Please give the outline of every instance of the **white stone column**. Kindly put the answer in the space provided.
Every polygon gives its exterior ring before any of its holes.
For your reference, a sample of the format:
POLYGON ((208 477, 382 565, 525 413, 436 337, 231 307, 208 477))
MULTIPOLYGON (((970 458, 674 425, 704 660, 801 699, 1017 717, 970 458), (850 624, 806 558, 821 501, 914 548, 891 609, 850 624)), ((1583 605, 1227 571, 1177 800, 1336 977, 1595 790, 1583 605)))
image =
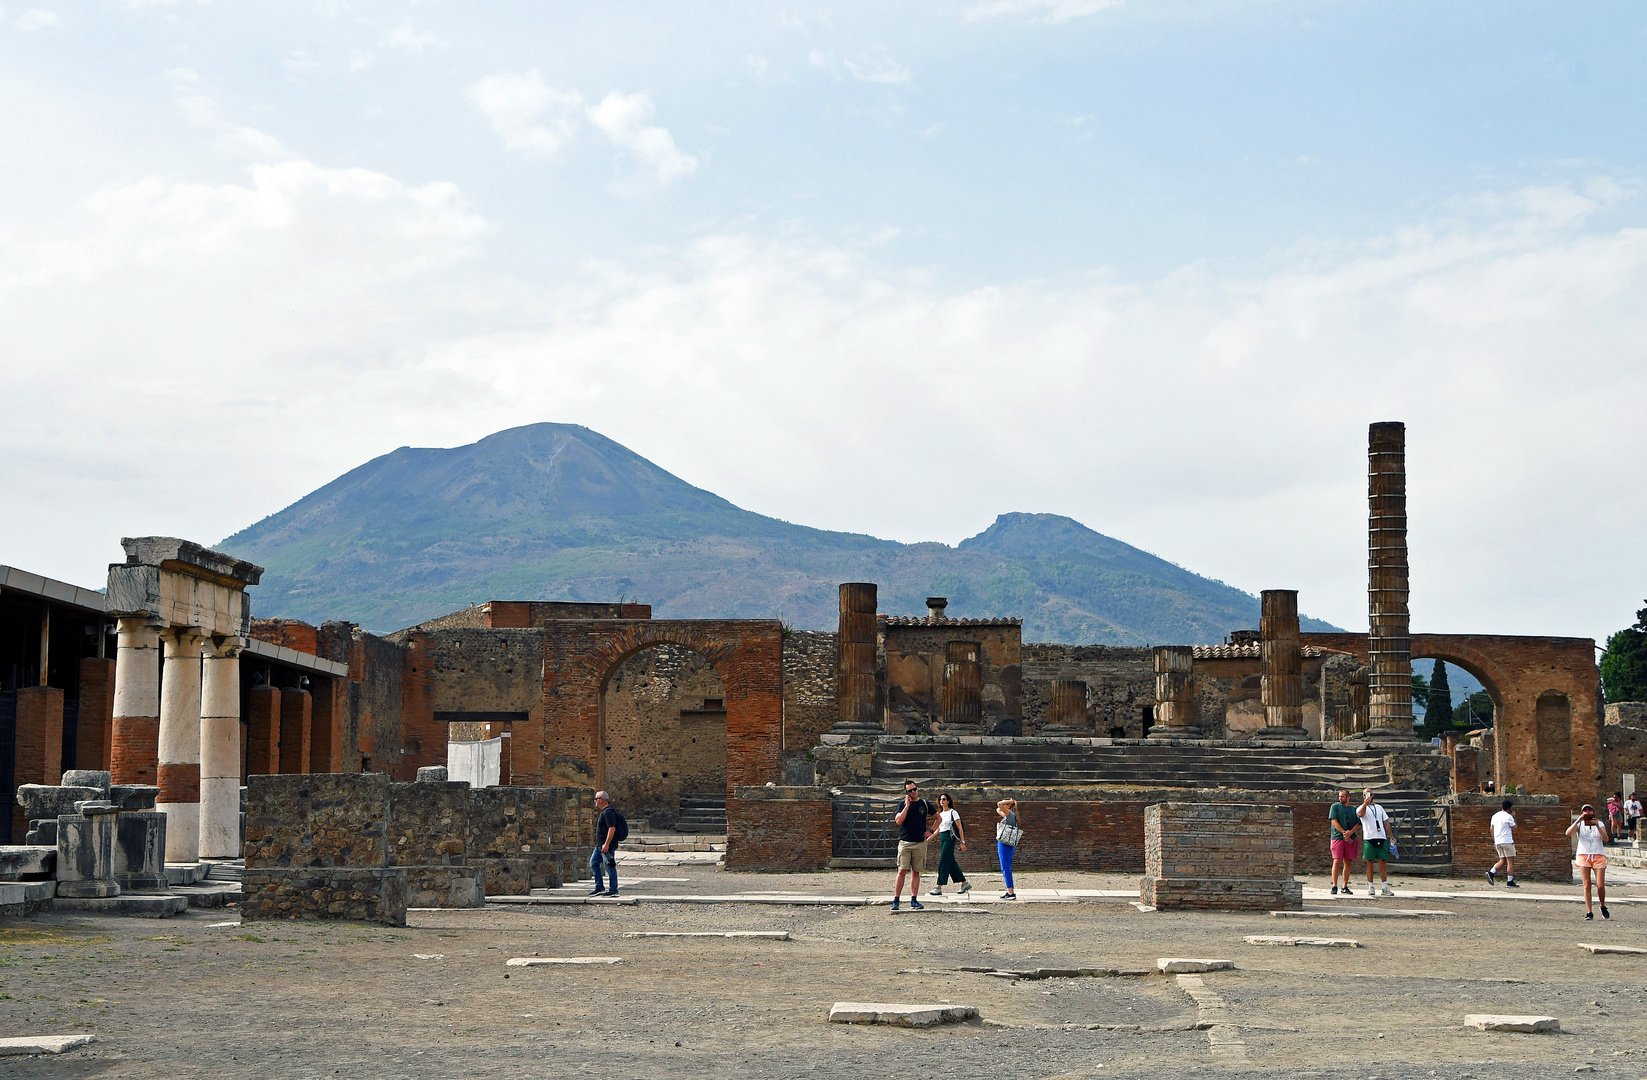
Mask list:
POLYGON ((166 860, 171 863, 196 863, 199 857, 200 805, 201 665, 202 637, 197 628, 173 628, 163 633, 164 673, 162 682, 158 742, 158 782, 160 789, 156 808, 167 815, 166 860))
POLYGON ((246 642, 240 637, 221 637, 208 640, 204 646, 200 724, 200 784, 199 853, 202 858, 234 858, 240 854, 239 800, 241 752, 239 656, 246 642))
POLYGON ((157 629, 150 625, 146 617, 121 617, 118 624, 111 758, 112 783, 155 785, 160 707, 160 641, 157 629))

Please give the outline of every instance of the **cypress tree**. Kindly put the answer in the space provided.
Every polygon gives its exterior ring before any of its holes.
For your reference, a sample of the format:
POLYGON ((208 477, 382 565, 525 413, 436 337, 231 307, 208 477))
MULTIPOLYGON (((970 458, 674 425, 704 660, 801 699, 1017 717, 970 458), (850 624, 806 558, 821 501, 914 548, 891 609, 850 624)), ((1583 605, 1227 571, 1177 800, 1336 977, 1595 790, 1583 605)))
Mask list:
POLYGON ((1443 661, 1436 659, 1429 683, 1428 699, 1426 704, 1425 723, 1426 731, 1431 735, 1436 735, 1452 727, 1453 708, 1446 667, 1443 661))

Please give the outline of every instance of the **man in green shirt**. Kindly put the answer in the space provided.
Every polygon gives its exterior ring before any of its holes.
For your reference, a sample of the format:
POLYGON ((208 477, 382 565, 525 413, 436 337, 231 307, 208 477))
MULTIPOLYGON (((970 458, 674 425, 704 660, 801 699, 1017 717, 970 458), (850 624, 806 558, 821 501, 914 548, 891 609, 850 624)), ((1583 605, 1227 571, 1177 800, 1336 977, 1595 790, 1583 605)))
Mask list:
POLYGON ((1350 895, 1349 879, 1351 864, 1356 855, 1355 837, 1360 828, 1360 821, 1355 811, 1349 804, 1349 791, 1341 788, 1337 794, 1337 801, 1329 809, 1330 844, 1333 862, 1332 871, 1332 895, 1350 895), (1340 874, 1342 874, 1342 887, 1340 887, 1340 874))

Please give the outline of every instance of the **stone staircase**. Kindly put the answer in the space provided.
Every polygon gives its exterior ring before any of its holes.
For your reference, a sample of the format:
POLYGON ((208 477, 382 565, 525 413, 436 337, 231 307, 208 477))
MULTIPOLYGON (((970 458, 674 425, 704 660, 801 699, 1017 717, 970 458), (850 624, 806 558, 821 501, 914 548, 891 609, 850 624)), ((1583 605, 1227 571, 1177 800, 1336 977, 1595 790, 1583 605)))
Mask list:
POLYGON ((726 798, 725 793, 713 795, 693 794, 682 795, 680 801, 680 813, 674 825, 674 831, 681 833, 700 833, 723 834, 727 833, 726 798))
POLYGON ((1212 746, 1135 743, 1096 745, 1077 742, 1021 742, 981 744, 909 737, 879 741, 871 772, 871 791, 896 793, 906 778, 918 781, 931 797, 944 785, 1047 786, 1090 784, 1272 790, 1311 790, 1346 787, 1358 795, 1365 786, 1378 790, 1380 802, 1390 809, 1433 803, 1428 792, 1390 787, 1381 750, 1341 749, 1316 746, 1278 747, 1212 746))

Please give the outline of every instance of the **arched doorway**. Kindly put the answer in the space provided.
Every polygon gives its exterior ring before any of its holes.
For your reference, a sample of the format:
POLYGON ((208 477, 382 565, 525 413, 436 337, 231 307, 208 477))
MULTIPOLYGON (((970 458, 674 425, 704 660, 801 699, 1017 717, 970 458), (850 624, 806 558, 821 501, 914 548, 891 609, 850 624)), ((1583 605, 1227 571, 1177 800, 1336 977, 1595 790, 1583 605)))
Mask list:
POLYGON ((634 650, 610 670, 601 688, 599 781, 629 818, 646 818, 653 827, 674 828, 679 823, 693 828, 723 820, 727 785, 727 718, 725 685, 708 657, 682 644, 657 643, 634 650))

